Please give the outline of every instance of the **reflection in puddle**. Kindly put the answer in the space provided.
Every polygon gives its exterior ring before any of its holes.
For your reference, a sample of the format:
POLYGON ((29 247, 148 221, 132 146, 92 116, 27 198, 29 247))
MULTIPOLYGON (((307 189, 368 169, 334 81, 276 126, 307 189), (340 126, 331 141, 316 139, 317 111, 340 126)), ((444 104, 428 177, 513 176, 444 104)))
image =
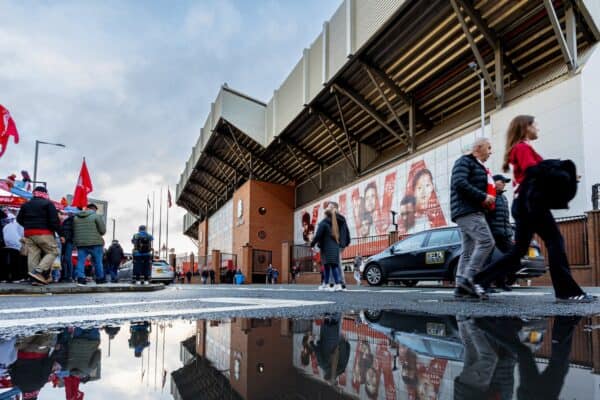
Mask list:
POLYGON ((67 327, 0 341, 0 399, 155 399, 263 399, 314 398, 415 399, 548 399, 557 398, 582 399, 600 398, 600 330, 589 328, 600 325, 600 317, 558 317, 546 319, 497 318, 470 318, 371 310, 358 313, 332 314, 309 320, 273 319, 244 319, 159 322, 135 321, 125 325, 94 328, 67 327))

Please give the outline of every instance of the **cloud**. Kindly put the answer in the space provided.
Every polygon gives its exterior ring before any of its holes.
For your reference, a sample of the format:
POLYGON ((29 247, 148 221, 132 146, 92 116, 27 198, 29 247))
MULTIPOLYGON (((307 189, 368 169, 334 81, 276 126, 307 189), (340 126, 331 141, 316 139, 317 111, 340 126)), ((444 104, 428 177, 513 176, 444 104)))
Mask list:
MULTIPOLYGON (((11 143, 4 157, 0 159, 0 177, 25 168, 32 172, 35 139, 64 143, 65 149, 48 146, 40 146, 38 177, 48 182, 51 195, 56 199, 73 192, 82 157, 86 157, 95 188, 92 196, 109 200, 109 215, 117 218, 117 238, 125 242, 145 217, 146 196, 168 186, 173 191, 221 84, 227 82, 231 87, 266 101, 299 60, 303 48, 311 43, 339 4, 339 0, 275 1, 250 2, 229 0, 194 2, 31 2, 3 1, 3 12, 0 16, 0 103, 8 107, 16 121, 21 137, 19 145, 11 143)), ((170 215, 170 243, 183 253, 192 250, 191 242, 181 234, 184 210, 174 207, 170 215)))

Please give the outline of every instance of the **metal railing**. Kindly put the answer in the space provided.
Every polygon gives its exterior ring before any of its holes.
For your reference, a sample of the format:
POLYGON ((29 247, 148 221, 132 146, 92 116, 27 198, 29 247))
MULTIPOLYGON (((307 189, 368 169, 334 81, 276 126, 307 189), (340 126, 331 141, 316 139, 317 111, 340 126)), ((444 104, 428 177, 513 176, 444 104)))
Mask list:
MULTIPOLYGON (((581 215, 579 216, 565 217, 556 219, 559 229, 564 239, 565 247, 569 263, 572 265, 589 265, 589 259, 588 238, 587 229, 587 215, 581 215)), ((545 245, 538 235, 534 238, 540 243, 541 251, 548 263, 548 253, 545 245)))

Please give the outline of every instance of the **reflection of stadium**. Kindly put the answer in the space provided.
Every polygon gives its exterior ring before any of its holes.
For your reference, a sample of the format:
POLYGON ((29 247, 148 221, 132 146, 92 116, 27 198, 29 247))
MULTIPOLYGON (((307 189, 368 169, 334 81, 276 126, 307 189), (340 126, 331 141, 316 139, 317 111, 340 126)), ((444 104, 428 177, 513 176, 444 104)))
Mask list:
MULTIPOLYGON (((592 150, 600 145, 595 129, 600 98, 596 76, 600 76, 599 31, 600 9, 594 1, 558 2, 476 2, 469 0, 413 0, 365 1, 345 0, 266 104, 223 85, 219 92, 183 170, 176 191, 177 204, 189 210, 183 231, 194 239, 202 238, 198 254, 219 267, 219 251, 237 255, 237 262, 247 277, 262 273, 253 263, 255 250, 268 252, 286 282, 290 265, 289 245, 306 243, 323 215, 323 205, 330 200, 338 203, 340 212, 346 216, 353 239, 343 258, 376 253, 401 235, 449 223, 449 183, 452 164, 481 132, 479 79, 468 63, 479 63, 477 71, 485 71, 485 135, 491 138, 494 153, 489 164, 494 173, 499 173, 507 123, 517 114, 535 114, 543 135, 536 148, 546 157, 574 159, 583 178, 578 194, 569 210, 557 212, 557 216, 579 216, 583 222, 571 236, 580 238, 585 230, 600 230, 600 216, 592 211, 593 185, 600 182, 600 172, 592 150), (556 26, 568 26, 563 35, 556 26), (564 146, 566 134, 570 145, 564 146)), ((599 284, 600 260, 590 260, 588 249, 600 244, 567 239, 569 252, 574 255, 575 277, 583 284, 599 284)), ((310 254, 299 257, 304 271, 312 269, 310 254)))

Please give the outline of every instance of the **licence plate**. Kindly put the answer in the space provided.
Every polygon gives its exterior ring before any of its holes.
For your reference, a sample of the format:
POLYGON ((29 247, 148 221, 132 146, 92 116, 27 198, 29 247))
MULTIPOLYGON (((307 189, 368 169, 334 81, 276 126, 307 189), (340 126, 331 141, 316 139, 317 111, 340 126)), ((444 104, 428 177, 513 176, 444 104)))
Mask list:
POLYGON ((427 323, 426 326, 426 330, 428 335, 435 336, 446 336, 445 327, 445 325, 440 323, 427 323))
POLYGON ((528 257, 535 258, 540 256, 539 250, 533 247, 530 247, 528 251, 528 257))
POLYGON ((156 270, 157 273, 162 273, 163 271, 163 269, 159 268, 157 269, 156 270))

